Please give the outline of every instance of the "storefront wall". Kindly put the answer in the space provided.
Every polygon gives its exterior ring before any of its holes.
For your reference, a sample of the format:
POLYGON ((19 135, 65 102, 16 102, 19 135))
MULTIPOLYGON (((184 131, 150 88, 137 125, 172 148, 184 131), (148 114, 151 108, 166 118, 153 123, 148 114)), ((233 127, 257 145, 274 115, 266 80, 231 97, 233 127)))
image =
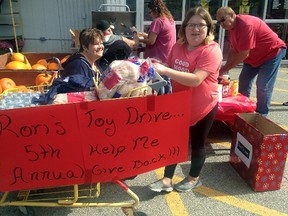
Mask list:
MULTIPOLYGON (((173 15, 177 26, 178 30, 186 13, 192 7, 200 6, 204 7, 209 10, 210 13, 216 24, 216 13, 217 9, 223 6, 230 6, 237 13, 248 14, 256 16, 264 20, 277 34, 280 38, 284 40, 288 47, 288 0, 181 0, 183 1, 165 0, 166 4, 169 9, 173 15)), ((151 22, 151 19, 148 14, 147 2, 150 0, 137 0, 137 13, 139 14, 137 23, 141 31, 147 31, 151 22)), ((227 55, 229 47, 229 44, 227 35, 227 31, 216 25, 215 34, 215 38, 220 45, 224 55, 224 60, 226 60, 227 55)), ((282 63, 288 64, 288 52, 282 63)))

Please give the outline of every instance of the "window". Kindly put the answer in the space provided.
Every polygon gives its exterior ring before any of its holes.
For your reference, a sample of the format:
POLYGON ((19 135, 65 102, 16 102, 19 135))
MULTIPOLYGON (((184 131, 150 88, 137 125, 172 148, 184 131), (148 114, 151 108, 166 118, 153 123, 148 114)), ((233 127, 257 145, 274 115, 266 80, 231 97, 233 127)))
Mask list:
POLYGON ((288 0, 268 0, 268 5, 267 10, 266 19, 288 19, 288 0))

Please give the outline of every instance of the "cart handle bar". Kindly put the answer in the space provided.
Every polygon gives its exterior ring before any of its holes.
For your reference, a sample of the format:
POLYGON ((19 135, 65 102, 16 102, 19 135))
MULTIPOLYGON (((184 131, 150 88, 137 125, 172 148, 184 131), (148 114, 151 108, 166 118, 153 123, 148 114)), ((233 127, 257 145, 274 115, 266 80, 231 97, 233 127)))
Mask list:
POLYGON ((61 64, 60 60, 56 57, 52 56, 53 57, 46 58, 47 63, 48 62, 52 60, 55 60, 57 63, 58 67, 57 76, 55 77, 60 78, 60 74, 61 64))

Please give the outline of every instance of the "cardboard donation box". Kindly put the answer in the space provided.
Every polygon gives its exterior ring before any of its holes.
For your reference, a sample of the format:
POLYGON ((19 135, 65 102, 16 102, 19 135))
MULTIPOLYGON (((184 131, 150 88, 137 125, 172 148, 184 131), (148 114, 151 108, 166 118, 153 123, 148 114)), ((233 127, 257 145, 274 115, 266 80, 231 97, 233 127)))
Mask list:
POLYGON ((230 154, 230 163, 245 181, 251 186, 254 191, 259 191, 276 190, 280 189, 282 179, 285 166, 288 149, 288 132, 267 118, 255 113, 245 113, 241 114, 238 114, 235 121, 234 132, 230 154))

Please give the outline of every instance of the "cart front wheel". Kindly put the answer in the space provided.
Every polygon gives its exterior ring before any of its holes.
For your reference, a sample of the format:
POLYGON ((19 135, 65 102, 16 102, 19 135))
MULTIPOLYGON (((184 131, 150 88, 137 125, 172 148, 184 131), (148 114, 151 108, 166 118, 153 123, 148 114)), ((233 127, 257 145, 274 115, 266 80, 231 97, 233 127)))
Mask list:
POLYGON ((35 216, 35 213, 32 207, 23 206, 19 206, 18 209, 21 216, 35 216))
POLYGON ((126 216, 135 216, 134 208, 132 207, 122 207, 122 210, 125 215, 126 216))

